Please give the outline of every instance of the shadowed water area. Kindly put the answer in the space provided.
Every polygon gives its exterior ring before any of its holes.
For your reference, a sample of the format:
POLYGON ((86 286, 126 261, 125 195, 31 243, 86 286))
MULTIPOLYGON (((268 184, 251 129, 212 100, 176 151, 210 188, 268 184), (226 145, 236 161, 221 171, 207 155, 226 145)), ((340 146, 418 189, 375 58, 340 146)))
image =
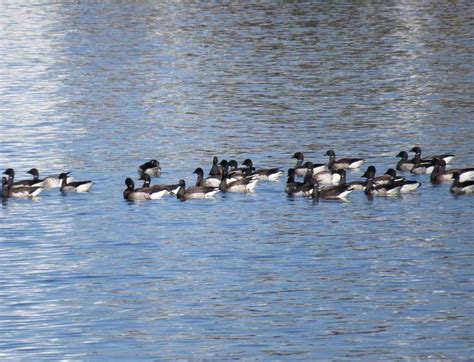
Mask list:
POLYGON ((122 199, 125 177, 137 178, 137 166, 152 158, 160 159, 164 175, 154 183, 174 183, 181 178, 193 185, 197 166, 209 170, 213 155, 228 159, 252 158, 257 167, 279 166, 285 170, 294 165, 293 153, 301 150, 310 161, 327 162, 326 151, 333 148, 340 157, 356 156, 367 159, 362 169, 348 172, 348 181, 358 180, 367 165, 375 165, 380 174, 397 163, 396 153, 419 144, 426 154, 455 153, 454 167, 473 167, 473 47, 472 6, 469 1, 365 2, 170 3, 133 1, 56 3, 4 1, 0 6, 0 168, 14 167, 19 179, 29 178, 24 172, 35 166, 45 175, 69 170, 77 180, 95 180, 91 193, 61 195, 57 188, 45 191, 35 200, 6 200, 0 209, 0 359, 199 359, 326 360, 469 359, 473 352, 473 244, 474 196, 451 196, 448 185, 431 186, 428 175, 406 176, 424 183, 417 192, 400 197, 368 199, 362 192, 353 192, 346 203, 286 197, 284 176, 279 182, 260 182, 255 194, 218 194, 215 199, 180 202, 173 197, 133 204, 122 199))

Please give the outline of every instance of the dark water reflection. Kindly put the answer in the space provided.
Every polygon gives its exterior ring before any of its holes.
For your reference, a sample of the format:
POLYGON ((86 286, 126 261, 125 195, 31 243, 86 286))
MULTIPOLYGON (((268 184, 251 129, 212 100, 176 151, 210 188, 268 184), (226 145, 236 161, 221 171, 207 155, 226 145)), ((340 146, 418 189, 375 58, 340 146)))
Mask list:
MULTIPOLYGON (((381 171, 394 164, 397 151, 418 144, 432 153, 456 152, 455 166, 472 166, 472 52, 473 40, 469 2, 303 3, 163 3, 122 1, 117 3, 4 3, 0 8, 0 167, 15 167, 20 175, 32 166, 49 173, 72 169, 76 178, 93 179, 97 183, 91 194, 62 196, 50 190, 37 200, 8 200, 0 210, 0 357, 18 359, 38 358, 99 359, 129 358, 194 359, 248 358, 253 359, 468 359, 472 352, 472 240, 473 198, 451 196, 446 185, 432 187, 423 175, 421 192, 393 199, 368 198, 356 193, 349 203, 319 202, 285 198, 282 183, 262 184, 255 195, 219 195, 215 201, 178 203, 174 198, 132 205, 121 200, 124 177, 134 176, 137 165, 153 156, 163 161, 163 182, 193 181, 191 173, 197 165, 207 167, 214 155, 241 160, 251 156, 257 165, 291 167, 291 154, 302 150, 310 159, 322 161, 329 147, 344 155, 361 155, 381 171)), ((353 171, 348 178, 357 180, 361 171, 353 171)))

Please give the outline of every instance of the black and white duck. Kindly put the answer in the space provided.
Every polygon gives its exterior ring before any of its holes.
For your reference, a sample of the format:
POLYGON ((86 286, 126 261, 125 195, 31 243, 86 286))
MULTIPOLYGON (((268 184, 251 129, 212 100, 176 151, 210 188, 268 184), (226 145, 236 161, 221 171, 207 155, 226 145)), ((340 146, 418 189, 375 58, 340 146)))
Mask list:
POLYGON ((150 200, 159 199, 170 193, 166 190, 154 190, 149 187, 135 188, 134 181, 130 178, 126 178, 125 183, 127 187, 124 191, 123 196, 126 200, 133 201, 137 201, 150 200))
POLYGON ((434 166, 433 170, 431 173, 430 178, 431 182, 435 184, 439 184, 443 182, 454 182, 453 175, 455 173, 459 173, 459 182, 466 182, 464 181, 474 180, 474 168, 457 168, 446 170, 446 163, 443 159, 439 159, 435 158, 432 162, 434 166))
POLYGON ((405 151, 400 151, 396 157, 400 157, 401 158, 398 162, 395 168, 399 171, 411 171, 415 165, 415 162, 412 160, 408 160, 408 153, 405 151))
POLYGON ((310 166, 313 168, 313 173, 317 173, 328 170, 327 169, 326 164, 321 164, 323 163, 317 164, 307 162, 303 164, 304 158, 304 154, 301 152, 297 152, 291 157, 297 159, 296 163, 294 167, 295 172, 296 176, 305 176, 307 171, 310 166))
POLYGON ((451 193, 458 195, 465 194, 474 194, 474 180, 470 180, 462 182, 460 180, 460 174, 456 171, 453 175, 454 180, 450 188, 451 193))
POLYGON ((139 166, 137 171, 140 176, 144 173, 148 174, 152 177, 157 177, 161 176, 161 170, 160 163, 159 161, 155 159, 151 159, 151 160, 139 166))
POLYGON ((414 152, 415 154, 414 158, 412 160, 415 164, 426 161, 430 162, 435 158, 442 159, 448 164, 453 160, 454 156, 453 154, 446 154, 436 155, 421 157, 421 152, 422 154, 421 148, 418 146, 414 146, 410 151, 410 152, 414 152))
POLYGON ((7 177, 2 177, 2 198, 32 198, 37 196, 44 190, 42 187, 22 186, 13 187, 13 179, 7 175, 4 175, 7 177))
POLYGON ((95 183, 92 181, 77 181, 67 182, 68 177, 66 173, 62 173, 59 175, 60 183, 60 188, 61 192, 65 193, 70 192, 76 192, 80 193, 89 192, 95 183))
POLYGON ((328 169, 335 171, 336 170, 341 168, 344 169, 355 169, 360 167, 365 161, 364 159, 360 158, 345 158, 337 160, 336 159, 336 155, 334 150, 329 150, 326 152, 326 156, 329 156, 329 161, 327 165, 328 169))
POLYGON ((214 198, 215 194, 219 192, 218 188, 211 187, 197 186, 186 188, 185 180, 181 179, 179 182, 180 189, 179 189, 177 194, 177 198, 181 200, 193 199, 214 198))
POLYGON ((266 169, 255 169, 253 165, 253 163, 251 159, 245 159, 242 165, 247 166, 246 176, 251 176, 260 180, 262 180, 277 181, 284 173, 285 172, 281 171, 279 167, 266 169))
POLYGON ((393 184, 401 186, 400 191, 400 193, 404 193, 413 192, 417 190, 422 184, 421 182, 414 180, 408 180, 404 178, 397 175, 396 170, 390 168, 386 171, 385 175, 389 175, 392 179, 393 184))
POLYGON ((144 181, 142 188, 149 188, 151 191, 156 192, 160 191, 164 191, 168 192, 163 194, 166 195, 172 194, 176 195, 179 189, 179 185, 177 184, 161 184, 151 185, 151 179, 149 175, 147 174, 141 174, 143 175, 139 179, 144 181))

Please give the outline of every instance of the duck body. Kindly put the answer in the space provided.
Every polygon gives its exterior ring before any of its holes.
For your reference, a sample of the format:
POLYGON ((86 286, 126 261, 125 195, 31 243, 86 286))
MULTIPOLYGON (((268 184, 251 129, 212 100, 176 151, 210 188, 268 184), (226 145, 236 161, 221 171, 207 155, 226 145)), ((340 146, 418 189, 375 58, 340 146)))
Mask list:
POLYGON ((172 194, 176 195, 180 187, 178 184, 166 184, 150 185, 151 183, 151 179, 149 175, 147 174, 143 174, 140 178, 140 180, 144 180, 144 182, 141 189, 146 189, 153 193, 159 192, 162 191, 166 191, 163 195, 163 196, 172 194))
POLYGON ((442 159, 434 159, 432 162, 434 166, 433 170, 430 176, 431 183, 438 184, 444 182, 454 182, 453 176, 455 172, 459 174, 459 181, 462 182, 474 180, 474 168, 458 168, 446 170, 446 162, 442 159))
POLYGON ((288 177, 285 189, 285 191, 288 195, 295 196, 311 196, 313 186, 310 182, 311 174, 307 177, 305 177, 305 182, 295 182, 295 176, 296 174, 295 169, 291 168, 288 171, 288 177))
POLYGON ((220 191, 229 192, 239 192, 243 193, 250 192, 254 192, 257 184, 259 180, 254 178, 244 178, 236 180, 229 182, 227 178, 227 173, 225 170, 222 175, 221 182, 219 186, 220 191))
POLYGON ((147 187, 135 188, 133 180, 131 178, 127 178, 125 181, 127 188, 124 190, 123 195, 124 198, 130 201, 136 201, 153 200, 160 199, 170 193, 166 190, 162 190, 154 189, 151 187, 147 187))
POLYGON ((148 174, 152 177, 160 177, 161 175, 161 170, 160 163, 157 159, 153 159, 139 166, 137 171, 140 176, 144 173, 148 174))
POLYGON ((422 174, 431 174, 434 169, 434 167, 431 161, 421 161, 417 163, 416 162, 413 168, 409 171, 413 174, 419 175, 422 174))
POLYGON ((334 151, 333 150, 329 150, 326 152, 326 156, 329 156, 328 169, 335 171, 338 169, 356 169, 360 167, 365 161, 364 159, 360 158, 345 158, 337 160, 336 159, 336 155, 334 151))
POLYGON ((214 176, 210 176, 206 178, 204 178, 204 172, 202 168, 196 168, 194 172, 193 173, 197 174, 197 177, 196 186, 211 187, 212 187, 216 188, 220 186, 221 179, 222 177, 220 173, 214 176))
POLYGON ((304 158, 304 154, 301 152, 297 152, 291 157, 297 159, 297 161, 293 169, 295 170, 295 175, 298 176, 305 176, 307 172, 310 167, 313 169, 313 173, 317 173, 322 172, 327 170, 326 164, 316 164, 309 162, 307 162, 303 164, 304 158))
POLYGON ((179 182, 180 187, 177 193, 177 198, 182 200, 193 199, 214 198, 215 194, 219 192, 218 188, 211 187, 197 186, 186 188, 185 181, 181 179, 179 182))
POLYGON ((13 187, 13 178, 3 177, 2 180, 2 198, 33 198, 39 195, 44 189, 41 187, 37 187, 21 186, 13 187))
MULTIPOLYGON (((314 185, 312 197, 315 199, 338 199, 342 200, 347 199, 348 195, 354 190, 353 186, 346 184, 346 171, 343 169, 339 169, 334 173, 339 175, 339 185, 320 186, 317 182, 314 185)), ((314 179, 311 180, 314 182, 314 179)))
POLYGON ((347 199, 348 195, 353 191, 349 185, 338 185, 328 186, 320 188, 316 185, 314 185, 312 197, 315 199, 342 200, 347 199))
POLYGON ((429 156, 421 157, 421 148, 417 146, 415 146, 409 151, 415 153, 415 157, 411 160, 416 164, 422 162, 430 162, 434 160, 435 158, 444 160, 448 165, 452 160, 453 160, 454 156, 453 154, 445 154, 429 156))
POLYGON ((22 187, 42 187, 43 182, 41 180, 33 178, 34 179, 15 181, 15 171, 11 168, 9 168, 4 171, 4 175, 8 177, 8 180, 12 180, 9 183, 9 189, 17 188, 22 187))
POLYGON ((415 164, 412 160, 408 160, 408 154, 406 151, 402 151, 396 156, 401 158, 399 162, 397 163, 396 168, 397 170, 402 171, 411 171, 415 165, 415 164))
POLYGON ((389 184, 380 185, 376 185, 373 183, 373 179, 369 178, 367 181, 366 189, 365 190, 365 194, 369 196, 399 196, 400 194, 401 186, 393 183, 389 184))
POLYGON ((407 193, 416 191, 422 184, 423 183, 413 180, 408 180, 402 177, 398 176, 397 175, 395 170, 390 168, 386 171, 385 175, 389 175, 392 179, 392 183, 401 187, 400 189, 400 193, 407 193))
POLYGON ((460 180, 460 174, 456 171, 453 175, 454 180, 450 188, 451 193, 452 193, 456 195, 469 194, 474 194, 474 180, 470 180, 462 182, 460 180))
POLYGON ((281 168, 258 169, 256 170, 254 169, 252 160, 248 159, 244 160, 243 165, 247 166, 247 168, 246 175, 261 180, 278 181, 276 180, 285 173, 279 169, 281 168))
MULTIPOLYGON (((61 183, 60 178, 59 180, 59 175, 46 176, 44 179, 40 179, 39 176, 39 171, 35 168, 33 168, 26 172, 34 177, 33 178, 33 183, 37 182, 38 183, 33 185, 36 186, 40 186, 44 188, 44 189, 55 188, 59 188, 61 183)), ((73 177, 68 176, 70 172, 64 172, 67 176, 67 183, 71 182, 73 181, 73 177)))
POLYGON ((67 174, 63 173, 59 175, 60 182, 60 188, 61 192, 67 193, 68 192, 75 192, 80 193, 89 192, 95 183, 92 181, 79 181, 67 182, 67 174))

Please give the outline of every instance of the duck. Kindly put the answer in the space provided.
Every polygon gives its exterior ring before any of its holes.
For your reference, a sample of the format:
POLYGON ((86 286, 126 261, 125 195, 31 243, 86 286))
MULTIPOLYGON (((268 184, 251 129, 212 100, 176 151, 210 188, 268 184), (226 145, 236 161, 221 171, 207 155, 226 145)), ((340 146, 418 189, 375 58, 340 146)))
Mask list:
POLYGON ((279 168, 259 169, 255 170, 253 166, 253 161, 250 159, 245 159, 242 165, 247 166, 246 176, 252 176, 257 179, 262 180, 276 181, 285 173, 279 169, 281 168, 279 168))
POLYGON ((164 195, 174 194, 175 196, 179 189, 179 185, 177 184, 161 184, 150 186, 151 182, 151 177, 147 174, 142 174, 142 175, 139 180, 143 180, 144 182, 142 186, 142 189, 150 189, 152 192, 165 191, 164 195))
MULTIPOLYGON (((41 184, 41 186, 45 189, 60 187, 60 182, 59 175, 50 176, 46 176, 44 179, 39 179, 39 172, 37 168, 33 168, 26 172, 33 176, 33 182, 37 182, 38 184, 37 185, 41 184)), ((67 179, 67 183, 73 181, 73 177, 69 176, 70 172, 65 172, 66 175, 68 175, 67 179)))
POLYGON ((29 179, 29 180, 14 181, 15 176, 15 172, 13 168, 9 168, 4 171, 4 175, 8 177, 8 180, 12 179, 10 183, 9 181, 9 188, 28 187, 42 187, 42 181, 40 180, 34 180, 29 179))
POLYGON ((315 181, 320 185, 338 185, 340 181, 340 174, 335 171, 337 170, 333 170, 329 169, 324 171, 321 171, 316 173, 313 171, 314 169, 312 162, 306 162, 310 164, 308 164, 307 173, 304 178, 311 178, 315 181))
MULTIPOLYGON (((305 176, 309 166, 312 164, 308 162, 307 161, 304 165, 303 163, 304 159, 304 154, 301 152, 297 152, 291 157, 297 159, 296 163, 294 167, 295 172, 296 176, 305 176)), ((313 169, 313 173, 317 173, 322 172, 327 170, 326 164, 314 164, 313 162, 312 167, 313 169)))
POLYGON ((413 174, 419 175, 424 174, 431 174, 434 168, 432 161, 426 160, 425 161, 421 160, 422 161, 415 162, 414 167, 409 171, 413 174))
POLYGON ((376 176, 376 170, 375 166, 371 165, 367 169, 363 175, 360 176, 368 179, 372 179, 374 185, 383 185, 391 183, 393 180, 391 176, 386 174, 384 175, 376 176))
MULTIPOLYGON (((295 177, 296 173, 294 168, 289 168, 287 174, 287 181, 285 189, 286 194, 290 194, 290 191, 300 190, 299 191, 303 190, 302 187, 308 184, 308 179, 306 176, 304 182, 297 182, 295 181, 295 177)), ((309 189, 308 191, 308 195, 304 195, 304 192, 296 196, 309 196, 309 189)), ((308 177, 311 178, 311 176, 308 177)))
POLYGON ((135 189, 134 181, 130 178, 126 178, 125 183, 127 187, 123 192, 124 199, 131 201, 140 201, 147 200, 158 199, 164 196, 168 192, 165 190, 157 191, 153 192, 150 188, 139 188, 135 189))
POLYGON ((148 174, 152 177, 160 177, 161 175, 161 170, 160 163, 159 161, 155 159, 151 159, 151 160, 139 166, 137 171, 140 176, 144 173, 148 174))
POLYGON ((344 169, 340 169, 336 172, 339 174, 340 178, 339 184, 344 184, 350 186, 351 191, 363 191, 365 190, 366 182, 364 181, 352 181, 348 183, 346 181, 346 172, 344 169))
POLYGON ((33 198, 37 196, 44 190, 42 187, 22 186, 13 187, 13 178, 8 176, 6 177, 2 177, 2 198, 33 198))
POLYGON ((356 169, 360 167, 365 161, 364 159, 360 158, 345 158, 337 160, 336 159, 336 155, 334 151, 335 150, 329 150, 326 152, 326 156, 329 156, 329 161, 327 165, 328 169, 335 171, 336 170, 340 168, 347 169, 356 169))
POLYGON ((400 194, 401 186, 394 183, 383 184, 379 185, 375 184, 373 178, 368 178, 364 193, 368 196, 399 196, 400 194))
POLYGON ((453 160, 454 156, 453 154, 446 154, 431 156, 423 157, 422 159, 421 154, 422 152, 420 147, 419 146, 415 146, 409 151, 415 153, 415 157, 412 160, 415 164, 421 162, 426 161, 430 162, 435 158, 442 159, 448 164, 453 160))
POLYGON ((204 178, 204 172, 202 168, 199 167, 195 169, 193 173, 197 174, 197 177, 196 186, 212 187, 216 188, 220 185, 222 177, 220 173, 218 175, 210 176, 205 179, 204 178))
POLYGON ((314 199, 340 200, 346 200, 349 195, 353 190, 351 186, 346 184, 335 185, 323 187, 320 187, 316 181, 313 190, 311 197, 314 199))
POLYGON ((193 199, 212 198, 219 192, 219 188, 200 186, 190 187, 186 189, 185 180, 182 179, 178 181, 180 187, 177 193, 177 198, 181 200, 193 199))
POLYGON ((296 173, 294 168, 289 168, 287 173, 288 177, 286 183, 285 192, 289 192, 287 191, 291 188, 290 187, 289 185, 294 184, 294 186, 298 187, 302 186, 307 183, 307 182, 306 178, 304 182, 296 182, 295 179, 296 173))
POLYGON ((453 182, 453 173, 459 173, 459 182, 466 182, 464 181, 474 180, 474 168, 467 168, 461 169, 459 168, 446 170, 446 163, 443 159, 439 159, 435 158, 432 162, 434 166, 432 173, 431 171, 430 179, 433 184, 439 184, 443 182, 453 182))
POLYGON ((238 163, 236 160, 232 159, 233 160, 228 161, 227 166, 228 164, 228 178, 238 179, 243 178, 245 177, 245 173, 248 171, 248 167, 238 167, 238 163))
POLYGON ((213 163, 209 173, 209 176, 214 176, 220 178, 222 172, 222 168, 218 163, 218 157, 214 156, 213 159, 213 163))
POLYGON ((411 171, 415 165, 415 162, 412 160, 408 160, 408 153, 405 151, 400 151, 396 157, 400 157, 401 158, 399 162, 397 163, 396 168, 399 171, 411 171))
POLYGON ((470 180, 462 182, 460 180, 460 175, 458 172, 454 172, 452 176, 454 180, 450 188, 450 192, 456 195, 469 194, 474 194, 474 180, 470 180))
POLYGON ((313 192, 313 188, 315 187, 311 180, 311 179, 307 182, 302 183, 296 182, 295 183, 294 176, 289 176, 287 182, 285 190, 288 196, 303 197, 309 197, 311 196, 313 192))
POLYGON ((413 180, 408 180, 402 177, 398 176, 397 175, 396 170, 389 168, 385 173, 385 175, 389 175, 392 179, 392 183, 401 186, 400 191, 400 193, 404 193, 413 192, 417 190, 422 184, 421 182, 413 180))
POLYGON ((227 171, 224 169, 222 173, 221 182, 219 186, 219 190, 225 192, 254 192, 257 184, 259 180, 258 179, 249 177, 231 181, 228 180, 227 175, 227 171))
POLYGON ((94 185, 94 181, 79 181, 67 182, 67 174, 62 172, 59 176, 60 182, 60 188, 61 192, 65 193, 66 192, 79 192, 77 193, 89 192, 93 186, 94 185))

